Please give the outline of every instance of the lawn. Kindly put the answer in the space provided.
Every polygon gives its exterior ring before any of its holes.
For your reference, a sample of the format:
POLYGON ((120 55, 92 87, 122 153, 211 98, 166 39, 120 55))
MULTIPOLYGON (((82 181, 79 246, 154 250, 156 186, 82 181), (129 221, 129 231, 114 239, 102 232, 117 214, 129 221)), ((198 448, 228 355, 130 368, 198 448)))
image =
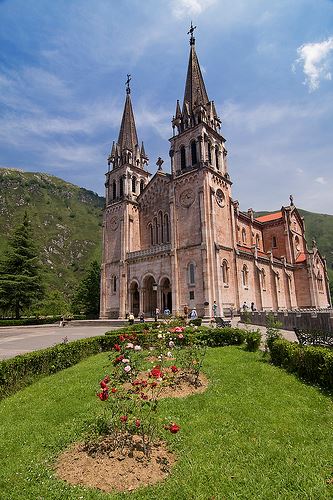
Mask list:
POLYGON ((55 477, 51 467, 55 457, 70 443, 80 438, 82 422, 102 409, 104 403, 97 399, 98 382, 107 371, 108 357, 106 353, 90 357, 77 365, 45 378, 1 402, 0 417, 1 426, 0 435, 0 498, 11 500, 20 499, 118 499, 122 498, 159 500, 278 499, 333 499, 333 485, 325 482, 333 476, 332 437, 333 406, 332 399, 313 387, 305 385, 293 376, 263 361, 261 353, 249 353, 239 347, 209 348, 203 368, 211 383, 206 392, 183 399, 162 400, 159 407, 162 415, 176 421, 181 425, 181 430, 175 437, 165 432, 171 448, 178 456, 178 460, 169 479, 159 485, 127 494, 107 494, 91 489, 70 486, 55 477))

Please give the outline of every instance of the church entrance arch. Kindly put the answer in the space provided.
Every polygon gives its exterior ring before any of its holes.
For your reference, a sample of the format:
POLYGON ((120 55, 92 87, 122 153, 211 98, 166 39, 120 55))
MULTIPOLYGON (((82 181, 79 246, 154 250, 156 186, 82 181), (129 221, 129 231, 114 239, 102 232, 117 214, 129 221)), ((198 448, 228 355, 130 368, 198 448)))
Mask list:
POLYGON ((149 275, 144 278, 143 283, 144 294, 143 309, 145 316, 154 317, 157 306, 158 308, 157 301, 157 284, 154 277, 151 275, 149 275))
POLYGON ((130 286, 130 303, 131 307, 129 312, 132 312, 134 316, 138 317, 140 310, 140 298, 138 284, 136 281, 133 281, 130 286))
POLYGON ((161 300, 161 307, 162 313, 165 309, 169 309, 170 312, 172 312, 172 295, 171 286, 169 278, 166 277, 161 280, 160 286, 161 300))

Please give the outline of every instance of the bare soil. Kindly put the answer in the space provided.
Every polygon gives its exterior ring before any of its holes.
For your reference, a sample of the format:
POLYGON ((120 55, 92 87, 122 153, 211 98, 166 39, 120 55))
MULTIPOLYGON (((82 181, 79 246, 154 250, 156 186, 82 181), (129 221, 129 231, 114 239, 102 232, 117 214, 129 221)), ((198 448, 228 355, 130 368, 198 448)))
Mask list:
POLYGON ((83 443, 77 443, 63 453, 59 458, 56 464, 56 472, 60 478, 72 484, 86 486, 99 489, 106 492, 119 491, 130 491, 165 480, 169 475, 172 467, 175 462, 175 457, 167 448, 165 442, 160 442, 152 447, 150 459, 147 459, 142 451, 135 450, 131 456, 119 450, 108 453, 101 452, 94 455, 89 454, 85 451, 83 443))
MULTIPOLYGON (((57 473, 60 478, 72 484, 78 484, 102 490, 106 492, 119 491, 119 492, 130 491, 165 480, 170 473, 172 467, 176 460, 174 455, 168 451, 165 443, 161 441, 152 447, 149 460, 139 446, 130 453, 121 450, 111 451, 107 436, 99 445, 95 453, 87 452, 83 443, 76 443, 59 457, 55 467, 57 473)), ((196 386, 186 381, 182 381, 173 387, 167 386, 161 388, 158 398, 174 397, 178 398, 204 392, 208 386, 208 379, 201 373, 198 380, 200 385, 196 386)))

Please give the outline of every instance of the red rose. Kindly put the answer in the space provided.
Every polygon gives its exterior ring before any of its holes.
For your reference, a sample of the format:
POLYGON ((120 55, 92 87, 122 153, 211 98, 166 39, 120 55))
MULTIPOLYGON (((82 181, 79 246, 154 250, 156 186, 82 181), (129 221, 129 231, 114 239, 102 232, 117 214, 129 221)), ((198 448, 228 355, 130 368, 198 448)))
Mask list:
POLYGON ((121 422, 125 423, 126 421, 127 423, 128 417, 129 416, 124 415, 120 417, 121 422))
POLYGON ((112 388, 111 391, 112 393, 116 393, 117 391, 117 389, 116 388, 112 388))
POLYGON ((119 337, 119 341, 122 342, 124 342, 126 338, 124 335, 120 335, 119 337))
POLYGON ((174 373, 178 372, 180 370, 174 365, 171 366, 171 371, 174 373))
POLYGON ((137 386, 141 384, 141 381, 137 379, 133 381, 132 384, 133 386, 137 386))
POLYGON ((102 392, 98 393, 98 397, 99 397, 101 401, 106 401, 108 399, 109 395, 108 388, 106 388, 108 387, 104 388, 102 392))
POLYGON ((103 389, 107 387, 107 385, 105 381, 104 380, 104 379, 100 381, 100 387, 103 389))
POLYGON ((121 348, 119 344, 115 344, 114 347, 115 350, 119 352, 121 351, 121 348))
POLYGON ((138 419, 136 419, 135 424, 136 427, 139 428, 141 424, 141 421, 138 419))
POLYGON ((180 430, 180 426, 176 425, 178 424, 173 423, 169 426, 169 430, 170 432, 175 434, 176 433, 180 430))
POLYGON ((160 366, 156 366, 150 371, 149 376, 150 377, 159 378, 163 378, 163 374, 161 370, 160 371, 160 366))
POLYGON ((124 355, 122 355, 118 356, 116 359, 115 357, 114 363, 118 363, 122 361, 123 358, 124 360, 124 355))

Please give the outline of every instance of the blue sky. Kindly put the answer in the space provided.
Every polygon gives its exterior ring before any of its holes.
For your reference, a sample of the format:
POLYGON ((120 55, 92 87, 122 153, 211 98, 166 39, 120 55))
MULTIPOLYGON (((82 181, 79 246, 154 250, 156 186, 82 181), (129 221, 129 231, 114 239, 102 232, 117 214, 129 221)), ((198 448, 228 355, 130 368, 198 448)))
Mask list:
POLYGON ((242 209, 275 210, 288 203, 292 192, 296 206, 312 211, 333 214, 333 10, 333 1, 324 0, 77 0, 0 0, 0 166, 47 172, 104 195, 104 174, 107 169, 106 159, 113 140, 117 139, 125 95, 126 73, 132 74, 132 98, 139 138, 144 141, 150 161, 149 171, 154 174, 158 155, 165 160, 164 168, 169 169, 168 140, 172 133, 171 122, 177 98, 183 98, 189 48, 187 33, 191 19, 196 26, 196 47, 210 100, 214 98, 222 123, 222 132, 227 141, 229 170, 233 183, 233 198, 239 200, 242 209))

